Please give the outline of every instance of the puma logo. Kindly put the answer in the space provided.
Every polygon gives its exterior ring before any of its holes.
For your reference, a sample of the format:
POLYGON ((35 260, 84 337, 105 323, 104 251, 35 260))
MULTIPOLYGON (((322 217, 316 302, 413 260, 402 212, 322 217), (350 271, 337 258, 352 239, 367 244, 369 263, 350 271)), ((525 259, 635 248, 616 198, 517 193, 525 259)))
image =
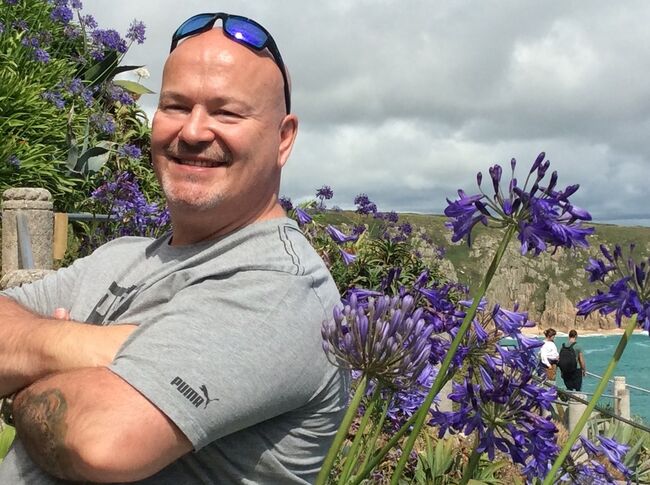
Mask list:
POLYGON ((204 408, 205 409, 210 402, 220 400, 217 398, 210 399, 207 388, 205 385, 201 385, 200 388, 204 395, 206 400, 204 408))
POLYGON ((204 410, 211 401, 218 401, 218 398, 210 398, 206 385, 201 385, 200 388, 205 397, 203 397, 180 377, 176 376, 170 383, 171 385, 175 386, 177 390, 197 408, 202 404, 204 404, 204 410))

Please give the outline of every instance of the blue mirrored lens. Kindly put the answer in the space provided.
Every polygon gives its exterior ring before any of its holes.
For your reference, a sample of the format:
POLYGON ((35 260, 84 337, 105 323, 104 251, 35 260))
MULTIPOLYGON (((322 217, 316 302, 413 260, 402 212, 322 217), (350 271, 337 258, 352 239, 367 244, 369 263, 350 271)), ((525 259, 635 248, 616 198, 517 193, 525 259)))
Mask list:
POLYGON ((263 48, 268 40, 268 36, 262 29, 251 22, 245 19, 229 17, 224 24, 224 30, 233 37, 247 44, 255 47, 259 49, 263 48))
POLYGON ((193 17, 185 21, 177 30, 174 35, 176 37, 180 37, 185 36, 199 30, 203 28, 216 17, 212 14, 201 14, 193 17))

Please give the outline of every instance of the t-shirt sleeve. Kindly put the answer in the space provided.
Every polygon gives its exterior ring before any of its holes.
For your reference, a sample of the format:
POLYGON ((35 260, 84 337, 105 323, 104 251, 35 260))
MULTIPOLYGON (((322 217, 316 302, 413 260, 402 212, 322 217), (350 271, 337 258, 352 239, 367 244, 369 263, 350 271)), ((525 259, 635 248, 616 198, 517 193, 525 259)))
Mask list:
POLYGON ((327 312, 313 289, 310 277, 267 271, 248 271, 222 279, 209 279, 181 290, 161 310, 156 316, 143 321, 119 351, 111 367, 113 371, 141 393, 177 425, 197 450, 214 440, 301 406, 314 396, 331 368, 321 348, 320 326, 327 312))
POLYGON ((87 257, 77 260, 70 266, 49 274, 42 279, 29 284, 11 288, 0 292, 1 295, 11 298, 32 311, 45 316, 52 316, 55 309, 59 307, 69 309, 73 303, 73 299, 76 294, 75 287, 88 262, 87 257))

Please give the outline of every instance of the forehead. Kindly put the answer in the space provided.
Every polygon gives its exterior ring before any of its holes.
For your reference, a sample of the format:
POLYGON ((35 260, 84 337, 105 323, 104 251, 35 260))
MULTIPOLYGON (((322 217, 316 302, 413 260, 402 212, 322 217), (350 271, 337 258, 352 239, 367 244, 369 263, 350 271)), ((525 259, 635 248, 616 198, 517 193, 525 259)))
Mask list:
POLYGON ((188 100, 192 102, 212 105, 232 101, 251 114, 273 113, 282 114, 285 108, 282 76, 272 57, 265 51, 254 51, 226 37, 220 29, 213 29, 199 35, 185 39, 170 55, 164 67, 161 94, 161 99, 171 96, 188 100))
POLYGON ((217 75, 238 75, 247 76, 246 83, 259 83, 271 85, 278 82, 282 83, 281 74, 267 50, 255 51, 228 38, 224 35, 221 29, 215 28, 199 35, 184 39, 170 55, 165 65, 163 76, 163 83, 173 77, 184 74, 205 75, 207 79, 217 75))

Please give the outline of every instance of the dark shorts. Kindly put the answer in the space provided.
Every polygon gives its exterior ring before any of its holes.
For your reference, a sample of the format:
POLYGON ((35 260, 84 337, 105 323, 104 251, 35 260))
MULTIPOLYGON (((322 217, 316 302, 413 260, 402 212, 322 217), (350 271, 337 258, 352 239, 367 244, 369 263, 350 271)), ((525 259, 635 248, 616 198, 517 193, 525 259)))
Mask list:
POLYGON ((583 378, 581 369, 575 369, 577 370, 568 375, 565 374, 561 375, 567 389, 568 390, 577 391, 581 391, 582 383, 583 378))

